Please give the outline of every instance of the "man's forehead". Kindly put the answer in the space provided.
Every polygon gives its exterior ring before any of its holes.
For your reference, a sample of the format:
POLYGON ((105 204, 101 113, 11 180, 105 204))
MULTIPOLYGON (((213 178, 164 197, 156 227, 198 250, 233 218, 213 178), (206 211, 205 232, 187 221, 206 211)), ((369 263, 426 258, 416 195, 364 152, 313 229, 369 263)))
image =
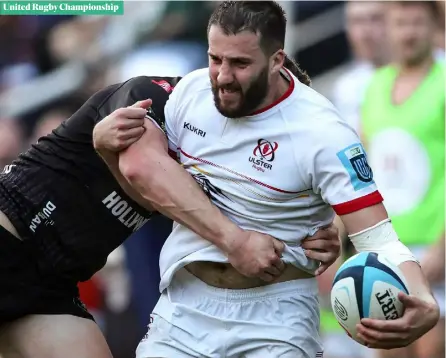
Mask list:
POLYGON ((357 2, 355 1, 351 1, 347 3, 346 12, 348 20, 349 19, 362 18, 379 14, 380 15, 385 11, 384 5, 380 2, 374 1, 357 2))
POLYGON ((209 46, 209 52, 213 55, 230 59, 231 58, 252 58, 258 56, 261 51, 259 42, 260 36, 248 30, 240 32, 235 35, 232 34, 226 35, 219 26, 211 26, 208 36, 209 46))

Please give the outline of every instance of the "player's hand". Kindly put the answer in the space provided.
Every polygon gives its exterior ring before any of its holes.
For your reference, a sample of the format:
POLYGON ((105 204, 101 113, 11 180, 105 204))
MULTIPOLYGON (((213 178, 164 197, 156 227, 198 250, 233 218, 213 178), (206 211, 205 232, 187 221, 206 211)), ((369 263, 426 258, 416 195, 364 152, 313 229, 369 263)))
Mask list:
POLYGON ((315 273, 317 276, 322 274, 324 272, 336 261, 340 254, 341 248, 341 242, 339 236, 339 230, 333 223, 328 226, 321 228, 312 236, 305 238, 302 242, 302 247, 305 251, 307 257, 321 262, 321 264, 315 273))
POLYGON ((144 122, 145 124, 146 109, 150 107, 152 103, 152 100, 149 99, 137 102, 133 105, 125 108, 120 108, 116 110, 97 124, 93 131, 93 142, 95 149, 99 151, 104 149, 109 151, 116 152, 122 151, 141 138, 141 137, 145 131, 144 122))
POLYGON ((268 235, 252 231, 245 231, 243 237, 239 237, 231 246, 227 254, 230 264, 242 274, 248 277, 257 277, 267 282, 271 282, 284 271, 285 265, 281 258, 284 248, 284 243, 268 235))
POLYGON ((357 325, 358 338, 364 342, 369 348, 390 349, 399 348, 407 346, 422 336, 435 326, 439 319, 439 310, 438 305, 432 302, 427 302, 414 296, 405 294, 400 292, 398 296, 399 300, 404 304, 405 310, 402 318, 391 320, 362 319, 360 324, 357 325))

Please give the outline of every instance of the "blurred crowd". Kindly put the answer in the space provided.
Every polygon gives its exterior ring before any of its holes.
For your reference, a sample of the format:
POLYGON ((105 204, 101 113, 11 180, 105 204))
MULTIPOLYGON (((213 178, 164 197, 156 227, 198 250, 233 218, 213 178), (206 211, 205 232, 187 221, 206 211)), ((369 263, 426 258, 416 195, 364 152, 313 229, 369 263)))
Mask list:
POLYGON ((420 261, 431 284, 440 308, 442 317, 437 327, 409 348, 378 352, 360 345, 347 337, 334 318, 329 303, 330 288, 336 269, 346 258, 355 253, 345 234, 341 234, 344 241, 343 252, 338 264, 333 266, 320 279, 322 310, 321 324, 325 339, 325 357, 332 358, 438 358, 445 356, 445 335, 444 320, 445 302, 444 269, 445 171, 445 74, 444 70, 445 52, 444 2, 351 2, 345 5, 346 34, 351 48, 352 60, 336 80, 330 93, 325 94, 330 98, 347 122, 358 132, 367 151, 378 187, 384 198, 384 203, 401 241, 407 245, 420 261))
MULTIPOLYGON (((113 17, 99 16, 0 16, 0 98, 36 80, 43 79, 68 64, 80 62, 88 69, 85 78, 64 77, 63 82, 82 82, 78 88, 64 92, 50 100, 45 100, 45 94, 57 92, 62 83, 49 81, 47 87, 25 97, 9 98, 19 110, 0 112, 0 167, 9 164, 17 155, 53 129, 79 108, 88 97, 101 88, 140 75, 184 75, 193 70, 207 65, 206 27, 209 15, 218 2, 162 1, 125 1, 125 15, 113 17), (19 111, 28 101, 40 99, 40 104, 26 111, 19 111)), ((382 158, 371 162, 393 222, 407 219, 404 215, 420 206, 428 190, 419 186, 430 186, 435 173, 417 181, 408 179, 427 169, 417 161, 417 151, 395 131, 384 138, 375 138, 377 131, 371 127, 369 116, 363 110, 368 102, 374 100, 372 92, 368 90, 376 72, 390 64, 416 69, 407 73, 389 93, 389 104, 395 98, 401 98, 400 104, 409 101, 419 86, 435 86, 431 78, 428 82, 432 65, 430 58, 441 66, 445 59, 444 1, 417 3, 390 11, 388 3, 378 2, 339 2, 344 7, 345 39, 350 51, 342 66, 346 70, 341 72, 328 93, 324 93, 335 105, 343 116, 359 133, 371 158, 382 158), (417 203, 407 203, 403 200, 407 193, 420 195, 417 203), (385 149, 391 142, 393 149, 387 157, 385 149), (411 61, 423 65, 410 67, 411 61)), ((137 343, 145 332, 150 312, 158 299, 158 257, 161 247, 171 228, 171 221, 159 216, 148 222, 142 230, 111 254, 106 266, 90 280, 80 284, 81 296, 104 331, 116 358, 132 357, 137 343)), ((399 236, 419 254, 433 284, 443 296, 442 307, 444 312, 444 276, 438 275, 437 266, 444 265, 444 200, 429 200, 429 223, 439 223, 440 231, 420 237, 402 232, 399 236)), ((322 317, 321 327, 326 347, 324 358, 355 358, 374 357, 376 353, 356 344, 342 330, 332 316, 329 304, 330 285, 336 266, 320 278, 322 317)), ((380 356, 387 358, 444 358, 444 318, 437 330, 428 337, 423 349, 416 352, 392 352, 380 356)), ((444 86, 440 111, 442 122, 415 130, 432 132, 426 137, 424 132, 422 142, 429 147, 434 140, 444 154, 444 86)), ((434 195, 444 195, 444 155, 443 166, 435 172, 442 177, 434 179, 443 189, 434 195)), ((431 120, 422 116, 432 104, 427 102, 417 103, 416 110, 421 113, 420 122, 431 120)), ((411 227, 425 227, 424 216, 416 214, 411 220, 411 227)), ((302 11, 315 8, 325 2, 300 2, 302 11)), ((342 260, 354 253, 345 240, 342 260)), ((320 53, 318 57, 331 56, 320 53)), ((378 82, 376 91, 381 91, 378 82)))

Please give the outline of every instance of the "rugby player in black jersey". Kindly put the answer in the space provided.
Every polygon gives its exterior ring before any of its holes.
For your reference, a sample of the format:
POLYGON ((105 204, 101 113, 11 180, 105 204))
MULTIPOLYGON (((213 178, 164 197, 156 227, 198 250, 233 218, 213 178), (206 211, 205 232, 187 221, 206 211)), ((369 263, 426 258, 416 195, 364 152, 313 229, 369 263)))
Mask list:
MULTIPOLYGON (((106 341, 78 296, 77 283, 88 279, 104 265, 109 254, 149 219, 153 211, 149 201, 135 193, 125 181, 115 179, 93 147, 92 136, 94 126, 105 117, 123 117, 125 123, 143 120, 151 102, 144 99, 153 98, 153 105, 148 113, 163 127, 164 108, 169 92, 180 78, 138 77, 122 83, 110 86, 94 95, 74 114, 50 134, 44 137, 4 169, 0 176, 0 357, 5 358, 100 358, 111 357, 106 341)), ((172 159, 167 155, 166 140, 150 120, 144 128, 135 131, 153 131, 153 148, 144 149, 150 156, 145 164, 152 168, 154 183, 166 192, 166 201, 172 204, 172 211, 163 213, 184 224, 201 236, 224 250, 232 264, 243 274, 271 279, 281 269, 280 248, 271 236, 241 230, 212 205, 195 181, 172 159), (173 175, 167 178, 157 165, 168 161, 173 175)), ((338 254, 337 230, 332 226, 329 230, 321 230, 308 241, 308 249, 321 248, 326 252, 312 253, 326 265, 333 263, 338 254)), ((123 147, 136 140, 134 131, 130 136, 121 138, 123 147)))

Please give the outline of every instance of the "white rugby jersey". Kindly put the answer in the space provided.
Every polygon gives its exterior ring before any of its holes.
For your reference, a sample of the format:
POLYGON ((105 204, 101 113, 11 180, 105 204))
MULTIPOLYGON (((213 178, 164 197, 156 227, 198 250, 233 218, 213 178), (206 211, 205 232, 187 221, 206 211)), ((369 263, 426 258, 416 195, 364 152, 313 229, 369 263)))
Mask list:
MULTIPOLYGON (((179 160, 217 206, 241 228, 266 233, 283 241, 286 245, 283 260, 311 273, 316 269, 317 263, 306 258, 300 245, 301 240, 317 231, 318 227, 331 223, 336 211, 340 216, 380 202, 382 198, 377 189, 363 148, 354 130, 340 118, 334 106, 324 97, 299 81, 285 69, 284 73, 290 81, 289 90, 276 103, 247 117, 236 119, 225 118, 215 107, 207 68, 195 71, 184 77, 173 91, 165 107, 166 126, 169 142, 169 149, 177 153, 179 160)), ((227 258, 218 248, 182 225, 175 223, 171 234, 164 245, 160 255, 161 291, 167 288, 175 271, 191 262, 200 261, 227 262, 227 258)))

